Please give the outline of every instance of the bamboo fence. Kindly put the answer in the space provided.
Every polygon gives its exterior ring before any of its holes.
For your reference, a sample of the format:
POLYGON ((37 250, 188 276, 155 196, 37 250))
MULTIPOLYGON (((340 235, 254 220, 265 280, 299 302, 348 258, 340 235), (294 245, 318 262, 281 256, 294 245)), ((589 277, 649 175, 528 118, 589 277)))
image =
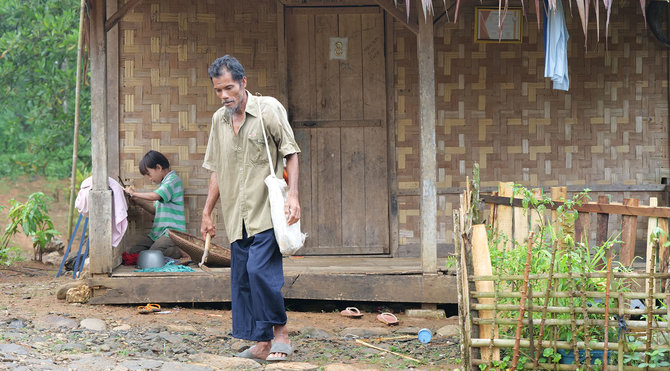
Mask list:
MULTIPOLYGON (((479 369, 486 364, 486 370, 502 369, 561 370, 640 370, 639 364, 645 362, 652 366, 663 358, 668 359, 670 330, 670 273, 667 242, 669 207, 657 207, 657 200, 652 198, 649 206, 639 206, 638 200, 625 200, 623 204, 610 203, 608 197, 598 197, 599 202, 585 202, 571 205, 578 218, 568 223, 560 219, 557 208, 568 204, 565 186, 551 190, 551 215, 529 216, 519 211, 523 203, 512 194, 510 184, 501 184, 498 195, 479 195, 477 183, 468 181, 468 185, 460 200, 460 209, 454 211, 453 220, 456 245, 459 316, 461 331, 461 351, 465 370, 479 369), (557 262, 570 248, 569 239, 551 240, 549 268, 547 272, 530 273, 531 256, 538 240, 532 236, 544 222, 550 223, 565 236, 570 236, 575 241, 587 241, 595 233, 595 244, 604 246, 603 262, 596 271, 586 272, 577 264, 568 264, 568 272, 554 272, 557 262), (506 237, 497 241, 497 248, 508 250, 514 240, 518 249, 527 249, 523 274, 478 274, 492 265, 488 246, 480 246, 477 227, 473 225, 473 210, 478 210, 483 199, 489 207, 489 226, 506 237), (638 219, 647 222, 647 248, 644 268, 622 271, 614 266, 633 266, 638 219), (618 215, 622 232, 610 231, 622 237, 620 242, 606 245, 610 215, 618 215), (574 364, 565 364, 552 361, 552 355, 561 354, 564 361, 570 353, 574 355, 574 364), (597 282, 598 291, 584 287, 587 282, 597 282), (652 358, 653 350, 667 351, 662 357, 652 358), (633 308, 630 303, 637 298, 644 306, 633 308), (592 229, 589 222, 593 213, 597 223, 592 229)), ((644 369, 670 369, 665 366, 659 368, 648 367, 644 369)), ((485 238, 484 244, 495 243, 485 238)))

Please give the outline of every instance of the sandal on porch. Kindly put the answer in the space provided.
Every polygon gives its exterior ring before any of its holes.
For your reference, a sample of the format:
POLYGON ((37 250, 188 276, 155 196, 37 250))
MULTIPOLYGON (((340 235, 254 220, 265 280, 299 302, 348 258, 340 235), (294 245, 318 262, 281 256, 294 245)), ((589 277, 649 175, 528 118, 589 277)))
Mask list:
POLYGON ((346 309, 341 311, 340 314, 345 317, 355 318, 359 318, 363 316, 363 315, 358 308, 354 307, 347 307, 346 309))
POLYGON ((152 304, 150 303, 144 306, 139 306, 137 307, 138 313, 142 314, 146 314, 161 311, 161 308, 159 304, 152 304))
POLYGON ((293 347, 289 344, 278 342, 274 342, 270 350, 270 354, 277 353, 282 353, 286 355, 277 357, 269 356, 265 359, 268 361, 274 361, 272 362, 281 361, 287 361, 293 352, 293 347))
POLYGON ((397 325, 399 322, 398 318, 392 313, 388 312, 385 312, 378 315, 377 314, 377 319, 381 322, 382 322, 388 325, 397 325))

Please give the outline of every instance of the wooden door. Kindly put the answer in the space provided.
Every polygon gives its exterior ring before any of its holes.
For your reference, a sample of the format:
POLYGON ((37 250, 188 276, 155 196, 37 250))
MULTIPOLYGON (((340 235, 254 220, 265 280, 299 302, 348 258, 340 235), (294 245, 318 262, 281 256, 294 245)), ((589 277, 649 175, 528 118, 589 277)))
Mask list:
POLYGON ((288 65, 288 112, 298 143, 302 151, 300 159, 300 199, 302 210, 301 227, 308 235, 306 245, 300 252, 307 255, 344 254, 380 254, 389 252, 389 238, 385 61, 384 22, 383 12, 377 7, 360 8, 286 8, 287 61, 288 65))

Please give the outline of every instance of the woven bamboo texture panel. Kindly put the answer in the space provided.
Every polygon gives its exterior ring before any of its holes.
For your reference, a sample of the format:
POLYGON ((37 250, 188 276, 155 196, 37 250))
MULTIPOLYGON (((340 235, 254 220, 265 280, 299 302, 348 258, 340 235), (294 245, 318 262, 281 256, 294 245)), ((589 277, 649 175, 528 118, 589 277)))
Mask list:
POLYGON ((183 180, 186 191, 186 209, 189 233, 199 230, 200 218, 210 173, 201 167, 206 147, 212 115, 221 105, 212 88, 207 71, 208 66, 218 57, 228 54, 236 56, 245 67, 249 92, 275 96, 278 92, 277 67, 277 35, 276 2, 270 0, 249 2, 221 1, 199 1, 187 3, 175 0, 164 1, 152 0, 141 2, 120 21, 120 98, 119 107, 121 116, 120 137, 121 176, 132 180, 138 189, 154 189, 150 183, 139 174, 138 165, 143 155, 151 149, 164 153, 183 180))
MULTIPOLYGON (((527 6, 528 21, 524 23, 523 44, 474 44, 474 3, 461 6, 458 24, 448 23, 436 29, 436 74, 438 187, 464 187, 466 176, 471 175, 474 161, 480 163, 482 186, 493 186, 499 181, 512 181, 532 186, 607 184, 639 185, 660 183, 660 178, 670 175, 668 159, 668 138, 667 51, 646 28, 638 3, 617 3, 613 8, 606 52, 604 40, 604 25, 601 18, 601 41, 597 44, 594 20, 588 35, 588 50, 584 50, 584 36, 577 16, 565 16, 570 35, 568 46, 570 86, 568 93, 551 89, 551 80, 544 77, 544 42, 537 28, 533 6, 527 6)), ((416 37, 396 22, 394 55, 395 67, 398 189, 402 192, 419 191, 419 133, 416 108, 417 96, 416 37)), ((418 244, 419 197, 411 195, 398 197, 399 245, 418 244)), ((450 204, 459 202, 457 196, 439 196, 438 243, 452 243, 450 204)))

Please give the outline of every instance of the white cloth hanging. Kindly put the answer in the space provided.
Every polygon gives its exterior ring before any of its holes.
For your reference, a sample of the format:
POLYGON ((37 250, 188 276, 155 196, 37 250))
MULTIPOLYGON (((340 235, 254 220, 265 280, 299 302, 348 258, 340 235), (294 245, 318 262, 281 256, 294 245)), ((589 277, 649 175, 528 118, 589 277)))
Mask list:
MULTIPOLYGON (((117 181, 110 177, 108 179, 108 184, 112 191, 113 197, 112 234, 112 246, 116 247, 120 242, 127 229, 128 224, 127 217, 127 205, 123 189, 117 181)), ((79 192, 75 201, 75 206, 81 215, 88 216, 89 210, 88 196, 92 185, 92 177, 89 177, 81 183, 79 192)))
POLYGON ((569 87, 569 82, 567 52, 567 43, 569 36, 565 21, 563 8, 561 0, 556 0, 556 10, 549 10, 545 1, 545 8, 548 14, 545 14, 545 28, 544 32, 545 46, 545 67, 544 76, 553 79, 553 89, 568 91, 569 87))

